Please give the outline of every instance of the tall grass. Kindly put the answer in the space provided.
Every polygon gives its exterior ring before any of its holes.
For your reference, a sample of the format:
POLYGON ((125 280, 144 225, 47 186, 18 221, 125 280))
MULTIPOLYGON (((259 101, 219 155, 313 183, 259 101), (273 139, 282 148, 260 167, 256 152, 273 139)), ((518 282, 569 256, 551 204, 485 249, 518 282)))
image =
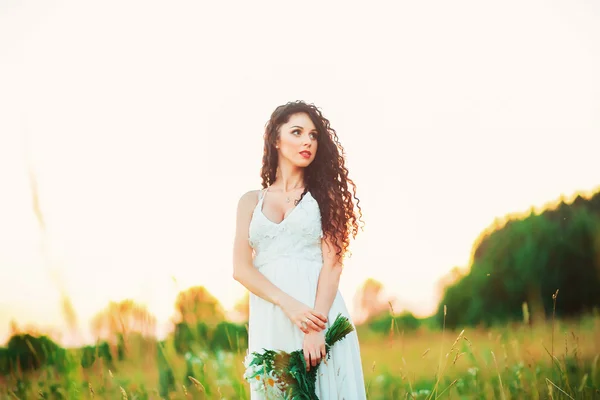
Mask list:
MULTIPOLYGON (((523 323, 488 329, 477 328, 454 331, 438 331, 423 329, 411 333, 394 331, 386 341, 363 326, 358 327, 365 380, 369 399, 437 399, 441 398, 500 399, 561 399, 600 398, 600 317, 590 316, 576 320, 568 321, 554 319, 547 324, 533 326, 523 323), (439 344, 441 353, 432 352, 439 344)), ((82 349, 69 349, 65 368, 46 367, 33 373, 13 369, 11 374, 0 379, 0 399, 125 399, 191 398, 196 399, 249 399, 248 387, 243 380, 243 353, 199 348, 183 356, 176 354, 172 339, 156 344, 156 353, 151 358, 147 354, 132 352, 129 358, 109 364, 99 359, 84 368, 81 363, 82 349)), ((146 347, 130 344, 131 348, 146 347)))

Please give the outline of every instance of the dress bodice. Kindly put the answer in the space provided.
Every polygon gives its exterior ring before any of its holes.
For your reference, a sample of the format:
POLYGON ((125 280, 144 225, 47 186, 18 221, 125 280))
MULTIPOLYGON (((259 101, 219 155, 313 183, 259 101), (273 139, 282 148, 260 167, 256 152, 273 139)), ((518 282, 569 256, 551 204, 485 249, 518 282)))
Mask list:
POLYGON ((321 237, 323 237, 319 205, 308 191, 297 205, 292 209, 280 223, 276 223, 268 219, 263 212, 263 201, 267 190, 263 190, 253 213, 249 228, 249 242, 254 251, 254 264, 259 270, 262 266, 276 261, 281 258, 291 258, 299 260, 313 261, 322 263, 321 237))

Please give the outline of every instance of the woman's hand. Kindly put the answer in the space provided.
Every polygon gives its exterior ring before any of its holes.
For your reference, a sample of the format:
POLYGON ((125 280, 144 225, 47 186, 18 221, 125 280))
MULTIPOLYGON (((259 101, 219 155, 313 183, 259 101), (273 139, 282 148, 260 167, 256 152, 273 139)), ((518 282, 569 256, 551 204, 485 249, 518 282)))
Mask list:
POLYGON ((303 303, 290 296, 286 301, 281 303, 280 306, 286 315, 300 330, 306 334, 311 331, 315 331, 319 332, 326 328, 327 317, 319 312, 309 307, 303 303))
POLYGON ((303 349, 304 356, 307 368, 307 371, 309 371, 311 366, 315 367, 319 364, 322 359, 326 360, 325 335, 321 332, 314 332, 314 331, 304 336, 303 349))

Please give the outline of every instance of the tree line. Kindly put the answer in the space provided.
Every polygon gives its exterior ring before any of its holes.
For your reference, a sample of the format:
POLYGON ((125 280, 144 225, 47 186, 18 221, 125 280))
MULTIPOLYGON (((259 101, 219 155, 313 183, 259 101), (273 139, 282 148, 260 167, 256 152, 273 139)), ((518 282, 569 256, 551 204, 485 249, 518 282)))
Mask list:
POLYGON ((547 319, 551 314, 563 318, 573 318, 592 311, 600 305, 600 191, 589 198, 578 196, 570 204, 562 200, 554 207, 537 214, 533 209, 525 217, 508 219, 504 225, 493 224, 479 239, 473 249, 471 262, 468 270, 465 274, 458 273, 453 282, 445 288, 436 316, 438 323, 451 327, 480 324, 485 326, 519 320, 529 323, 547 319))

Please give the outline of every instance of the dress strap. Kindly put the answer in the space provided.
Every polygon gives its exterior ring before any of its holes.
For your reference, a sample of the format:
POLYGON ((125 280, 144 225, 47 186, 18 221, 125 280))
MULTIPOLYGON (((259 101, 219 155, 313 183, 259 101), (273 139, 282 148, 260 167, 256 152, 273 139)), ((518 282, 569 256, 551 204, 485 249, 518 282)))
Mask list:
POLYGON ((268 190, 268 187, 262 190, 261 191, 260 198, 259 196, 259 201, 261 201, 262 202, 264 198, 265 197, 268 190))

